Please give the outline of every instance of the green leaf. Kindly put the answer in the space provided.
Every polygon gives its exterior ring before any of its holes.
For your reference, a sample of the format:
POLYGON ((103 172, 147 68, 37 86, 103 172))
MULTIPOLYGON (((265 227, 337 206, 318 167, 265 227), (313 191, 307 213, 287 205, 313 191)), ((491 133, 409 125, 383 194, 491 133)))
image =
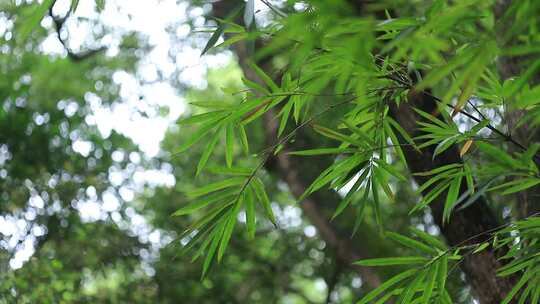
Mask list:
POLYGON ((280 137, 283 132, 284 131, 286 126, 289 119, 290 112, 292 108, 293 104, 292 102, 287 102, 280 112, 281 118, 279 127, 278 132, 278 137, 280 137))
POLYGON ((520 75, 511 85, 508 90, 504 90, 504 96, 507 97, 511 97, 515 95, 523 86, 527 84, 530 79, 535 76, 540 68, 540 59, 537 59, 536 61, 529 65, 527 70, 520 75))
POLYGON ((407 164, 406 158, 401 147, 401 143, 399 141, 397 137, 388 123, 385 123, 384 126, 385 131, 388 135, 390 138, 393 145, 393 147, 403 164, 407 164))
POLYGON ((445 244, 441 241, 435 237, 425 232, 415 228, 410 228, 411 232, 417 236, 421 239, 426 243, 441 251, 446 251, 447 248, 445 244))
POLYGON ((220 23, 212 35, 203 49, 200 55, 201 56, 202 56, 210 50, 217 42, 223 33, 225 28, 225 24, 221 23, 220 23))
POLYGON ((540 179, 536 178, 527 178, 523 179, 520 179, 518 184, 508 188, 501 193, 504 195, 511 194, 525 190, 539 184, 540 183, 540 179))
POLYGON ((437 282, 437 277, 439 265, 439 263, 434 263, 430 269, 429 268, 427 283, 424 289, 422 297, 422 301, 421 303, 425 304, 429 304, 429 303, 437 282))
POLYGON ((401 296, 401 301, 398 302, 401 304, 409 304, 411 301, 414 295, 417 291, 418 286, 422 283, 425 277, 426 273, 425 271, 420 272, 405 289, 401 296))
POLYGON ((313 128, 316 132, 322 135, 335 140, 342 142, 350 143, 360 147, 366 146, 364 144, 356 139, 325 127, 318 125, 314 125, 313 128))
POLYGON ((347 176, 348 173, 363 162, 365 162, 364 158, 361 158, 356 156, 352 156, 347 158, 341 159, 337 161, 329 167, 322 172, 315 180, 305 191, 298 200, 301 201, 307 196, 312 193, 318 190, 329 183, 337 179, 341 176, 347 176))
POLYGON ((482 152, 492 159, 494 161, 506 167, 515 168, 519 166, 519 163, 502 150, 491 144, 484 142, 477 142, 476 144, 482 152))
POLYGON ((267 89, 258 83, 256 82, 243 77, 242 76, 242 81, 247 87, 251 89, 259 92, 265 95, 271 95, 271 92, 267 89))
POLYGON ((210 195, 205 198, 195 202, 190 203, 186 206, 179 209, 172 214, 172 216, 179 216, 189 214, 216 202, 218 202, 235 195, 237 195, 237 189, 231 189, 229 190, 215 193, 210 195))
POLYGON ((424 264, 429 261, 427 258, 419 256, 409 256, 405 257, 398 257, 382 258, 366 259, 354 262, 353 264, 363 266, 384 266, 403 265, 420 264, 424 264))
MULTIPOLYGON (((239 33, 229 38, 223 42, 215 46, 215 48, 222 48, 227 47, 234 44, 239 42, 248 38, 250 36, 246 33, 239 33)), ((226 33, 231 32, 231 30, 225 29, 224 32, 226 33)))
POLYGON ((382 231, 383 230, 381 213, 380 210, 380 204, 377 187, 374 183, 373 185, 373 179, 370 183, 371 188, 373 197, 373 199, 372 203, 375 216, 375 220, 378 225, 380 231, 382 231))
POLYGON ((417 273, 417 269, 410 269, 395 276, 386 281, 363 297, 357 304, 366 304, 370 303, 378 296, 386 290, 393 286, 410 277, 417 273))
POLYGON ((72 0, 71 3, 71 13, 77 12, 76 11, 78 7, 79 1, 80 0, 72 0))
POLYGON ((497 276, 503 277, 508 276, 524 269, 530 266, 535 263, 535 259, 517 259, 512 262, 502 267, 497 270, 497 276))
POLYGON ((376 185, 380 186, 383 190, 387 197, 392 201, 395 199, 394 195, 386 179, 380 169, 377 169, 380 167, 373 167, 372 172, 373 174, 372 179, 376 185))
MULTIPOLYGON (((212 241, 209 249, 206 255, 205 261, 204 261, 203 265, 203 269, 201 277, 202 280, 206 275, 214 256, 218 245, 220 242, 220 233, 216 233, 212 238, 212 241)), ((218 231, 216 232, 221 232, 221 226, 220 224, 220 229, 215 229, 218 231)))
POLYGON ((216 174, 220 174, 234 176, 243 176, 248 177, 253 174, 253 169, 248 167, 240 167, 238 166, 234 167, 218 166, 212 166, 207 169, 212 173, 216 174))
POLYGON ((232 167, 234 152, 234 136, 235 138, 234 131, 234 125, 231 123, 227 125, 226 130, 226 151, 225 155, 227 167, 231 168, 232 167))
POLYGON ((434 151, 432 159, 435 159, 436 156, 442 153, 452 146, 459 138, 459 136, 462 134, 455 134, 455 135, 448 137, 441 141, 436 147, 434 151))
POLYGON ((453 163, 447 165, 441 166, 429 171, 415 173, 412 175, 419 176, 425 176, 434 175, 442 172, 451 170, 452 169, 458 168, 463 166, 463 164, 459 163, 453 163))
POLYGON ((220 126, 220 123, 217 122, 223 118, 221 117, 216 117, 203 125, 192 135, 181 144, 177 152, 178 153, 184 152, 188 149, 193 145, 202 139, 202 137, 208 133, 213 129, 220 126))
POLYGON ((462 176, 458 176, 457 178, 453 179, 450 185, 446 199, 443 212, 443 222, 446 223, 449 221, 451 213, 457 201, 459 194, 461 184, 462 176))
POLYGON ((419 250, 429 254, 433 254, 438 252, 436 249, 416 240, 412 239, 396 233, 392 232, 387 232, 386 235, 388 238, 414 250, 419 250))
POLYGON ((438 267, 437 283, 437 287, 439 294, 443 292, 445 289, 446 281, 448 273, 448 258, 447 254, 443 254, 437 263, 439 264, 438 267))
POLYGON ((507 304, 511 302, 516 294, 527 282, 532 276, 538 272, 538 269, 536 269, 531 271, 531 270, 527 271, 522 275, 520 279, 514 286, 501 303, 502 304, 507 304))
POLYGON ((426 207, 430 203, 434 200, 444 191, 450 186, 448 183, 445 183, 441 182, 431 190, 428 194, 424 196, 420 202, 408 213, 411 214, 426 207))
POLYGON ((230 213, 226 215, 225 220, 226 218, 226 223, 223 230, 223 234, 221 240, 218 250, 218 262, 220 262, 224 254, 229 242, 237 220, 237 215, 241 206, 242 206, 244 196, 240 195, 235 203, 233 208, 230 209, 230 213))
POLYGON ((208 160, 214 149, 218 140, 219 140, 219 136, 221 129, 220 127, 219 129, 217 129, 213 136, 213 137, 210 142, 207 146, 202 155, 198 163, 196 172, 196 176, 198 176, 202 171, 206 165, 208 160))
POLYGON ((228 188, 232 187, 237 186, 245 182, 245 178, 243 177, 235 177, 216 182, 194 190, 192 191, 187 192, 188 197, 195 198, 209 193, 228 188))
POLYGON ((485 243, 481 243, 473 252, 473 254, 479 253, 480 252, 484 250, 488 247, 489 247, 490 243, 488 242, 483 242, 485 243))
POLYGON ((260 68, 254 63, 250 62, 248 65, 266 85, 270 88, 272 92, 279 92, 279 86, 273 81, 271 77, 270 77, 260 68))
POLYGON ((363 141, 362 145, 367 148, 369 148, 375 145, 372 139, 366 135, 366 132, 360 129, 350 122, 350 121, 346 119, 341 121, 356 135, 359 136, 362 141, 363 139, 363 141))
POLYGON ((389 116, 386 116, 385 119, 395 130, 397 130, 400 135, 404 138, 407 143, 413 147, 418 150, 414 141, 406 131, 393 119, 389 116))
POLYGON ((226 112, 222 111, 212 111, 214 112, 209 112, 197 115, 191 116, 185 119, 181 119, 178 124, 181 125, 188 125, 195 124, 211 120, 213 122, 220 118, 224 118, 228 114, 226 112))
MULTIPOLYGON (((531 298, 531 302, 529 303, 539 303, 540 297, 540 288, 537 287, 534 291, 534 292, 531 298)), ((536 279, 534 283, 531 283, 531 285, 536 286, 540 286, 540 278, 536 278, 536 279)))
MULTIPOLYGON (((487 182, 480 187, 480 189, 467 199, 463 204, 462 203, 458 209, 459 210, 461 210, 466 208, 476 201, 480 196, 484 195, 484 194, 495 180, 497 178, 493 178, 487 182)), ((456 205, 466 198, 465 193, 458 201, 456 205)), ((470 194, 470 190, 468 190, 466 194, 468 195, 470 194)))
POLYGON ((292 155, 307 156, 326 155, 331 154, 352 153, 356 152, 359 150, 348 148, 318 148, 320 149, 315 149, 296 151, 289 152, 286 154, 292 155))
POLYGON ((253 239, 255 237, 256 225, 255 208, 254 195, 251 188, 247 188, 249 189, 246 189, 246 198, 244 204, 245 204, 246 220, 246 225, 249 238, 253 239))
POLYGON ((29 17, 25 18, 24 23, 20 27, 19 33, 21 41, 25 41, 35 28, 38 27, 41 21, 46 14, 50 6, 54 4, 54 0, 45 0, 35 8, 33 12, 29 17))
MULTIPOLYGON (((218 26, 212 35, 203 49, 200 56, 202 56, 212 48, 217 42, 225 30, 226 24, 225 22, 219 22, 218 26)), ((238 7, 230 12, 225 19, 226 20, 231 20, 235 18, 236 16, 240 11, 242 7, 243 6, 238 6, 238 7)))
POLYGON ((277 227, 277 223, 274 215, 272 210, 270 201, 264 189, 264 185, 261 180, 257 178, 253 178, 250 184, 252 187, 259 201, 263 207, 265 211, 267 217, 273 224, 273 225, 277 227))
MULTIPOLYGON (((340 214, 349 205, 352 200, 353 197, 357 190, 361 185, 363 183, 369 172, 369 170, 365 169, 364 169, 363 173, 359 177, 353 185, 347 194, 337 207, 331 219, 332 220, 340 214)), ((368 192, 367 189, 366 192, 368 192)))
POLYGON ((104 10, 105 6, 105 0, 95 0, 96 6, 98 12, 102 12, 104 10))
POLYGON ((402 181, 407 181, 407 178, 398 171, 397 171, 395 167, 391 165, 380 159, 376 159, 375 161, 378 166, 385 171, 391 175, 402 181))
MULTIPOLYGON (((207 115, 213 113, 224 113, 228 114, 230 112, 224 110, 231 110, 232 108, 232 104, 222 101, 215 101, 207 100, 205 101, 197 101, 189 102, 190 105, 197 107, 216 110, 216 111, 204 113, 198 115, 207 115)), ((179 123, 181 124, 184 122, 182 121, 179 123)), ((230 94, 234 94, 234 91, 233 93, 230 94)), ((186 120, 185 118, 184 121, 186 120)))
POLYGON ((248 139, 244 126, 241 124, 237 125, 237 126, 239 130, 242 148, 245 155, 248 155, 249 153, 249 144, 248 139))
POLYGON ((437 125, 443 129, 448 129, 449 126, 445 123, 439 119, 432 115, 417 108, 413 108, 416 112, 433 123, 437 125))

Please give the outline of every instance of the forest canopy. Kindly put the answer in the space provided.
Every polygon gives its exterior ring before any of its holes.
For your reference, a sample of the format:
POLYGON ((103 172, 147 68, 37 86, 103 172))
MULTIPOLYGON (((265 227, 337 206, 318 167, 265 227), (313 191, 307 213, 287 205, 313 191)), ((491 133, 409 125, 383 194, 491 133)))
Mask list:
POLYGON ((7 1, 0 3, 0 89, 0 303, 379 303, 540 303, 540 56, 540 1, 531 0, 426 0, 340 1, 223 0, 211 1, 44 0, 38 1, 7 1))

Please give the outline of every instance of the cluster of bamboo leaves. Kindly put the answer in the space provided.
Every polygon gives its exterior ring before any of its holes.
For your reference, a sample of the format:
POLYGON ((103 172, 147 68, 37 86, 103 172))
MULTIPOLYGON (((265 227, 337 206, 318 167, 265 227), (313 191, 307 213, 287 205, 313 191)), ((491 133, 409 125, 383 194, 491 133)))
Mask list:
MULTIPOLYGON (((194 258, 205 256, 203 276, 214 259, 221 260, 232 234, 240 211, 245 210, 247 232, 253 237, 256 227, 257 210, 262 210, 266 218, 275 223, 270 202, 258 174, 270 153, 278 153, 299 128, 311 127, 318 133, 337 142, 337 146, 289 152, 297 156, 334 155, 335 162, 318 176, 299 200, 325 187, 346 192, 333 217, 353 205, 357 213, 356 231, 366 207, 371 209, 381 227, 381 193, 390 201, 394 198, 392 184, 408 178, 399 169, 407 167, 403 149, 406 145, 418 150, 433 147, 433 158, 458 145, 463 162, 446 165, 417 175, 429 177, 417 190, 422 199, 410 212, 422 210, 441 195, 445 196, 443 222, 447 222, 456 208, 465 208, 490 191, 506 194, 522 191, 540 183, 539 172, 534 162, 539 145, 533 145, 511 155, 506 149, 513 143, 482 114, 482 110, 499 109, 504 102, 532 110, 525 120, 538 123, 539 86, 530 88, 527 82, 540 67, 540 61, 534 61, 525 73, 513 80, 502 83, 494 71, 494 60, 499 56, 524 56, 538 53, 540 49, 533 43, 538 35, 517 44, 510 43, 518 31, 527 31, 527 22, 511 22, 511 26, 502 28, 491 13, 493 1, 435 1, 418 17, 392 17, 389 12, 385 20, 337 18, 331 13, 309 9, 289 15, 279 14, 275 22, 264 28, 254 28, 252 0, 244 8, 245 27, 232 22, 234 14, 220 23, 203 51, 271 37, 265 48, 253 55, 253 61, 268 55, 290 58, 282 73, 280 85, 253 62, 250 66, 259 79, 242 79, 246 88, 236 106, 216 106, 212 111, 187 118, 183 124, 199 124, 199 129, 179 149, 185 151, 206 135, 212 138, 198 164, 197 173, 203 171, 219 139, 225 137, 227 169, 222 171, 226 179, 186 193, 194 202, 178 210, 174 215, 183 215, 205 210, 204 214, 185 233, 191 237, 186 249, 196 248, 194 258), (270 109, 276 109, 279 121, 278 144, 258 154, 260 164, 253 168, 235 167, 234 145, 239 141, 246 154, 249 148, 245 129, 270 109), (389 114, 389 102, 406 102, 404 97, 411 88, 421 91, 441 84, 445 87, 444 94, 438 98, 438 116, 416 109, 421 136, 409 135, 389 114), (317 124, 318 118, 338 107, 348 110, 334 127, 317 124), (471 154, 484 156, 483 162, 468 163, 467 158, 471 154), (314 109, 315 100, 332 99, 325 107, 314 109), (468 119, 464 129, 455 120, 461 115, 468 119), (215 45, 222 34, 226 35, 223 43, 215 45), (289 133, 285 132, 292 120, 295 125, 289 133), (467 191, 461 194, 462 185, 466 185, 467 191), (418 74, 417 69, 425 71, 425 76, 418 74), (410 75, 416 73, 416 85, 410 75), (328 88, 333 88, 333 94, 327 94, 328 88)), ((412 230, 415 239, 387 232, 389 239, 419 252, 418 256, 371 259, 356 262, 363 266, 382 266, 405 265, 411 268, 393 277, 365 296, 359 303, 384 303, 394 295, 400 303, 453 303, 445 287, 450 263, 460 263, 463 253, 476 254, 489 247, 511 247, 505 258, 511 261, 498 272, 502 276, 519 273, 522 277, 504 302, 508 302, 522 289, 519 300, 521 304, 528 298, 537 301, 540 293, 538 278, 538 218, 532 217, 495 232, 491 242, 448 248, 436 238, 418 230, 412 230)), ((535 4, 532 0, 510 6, 502 20, 521 20, 535 4)))

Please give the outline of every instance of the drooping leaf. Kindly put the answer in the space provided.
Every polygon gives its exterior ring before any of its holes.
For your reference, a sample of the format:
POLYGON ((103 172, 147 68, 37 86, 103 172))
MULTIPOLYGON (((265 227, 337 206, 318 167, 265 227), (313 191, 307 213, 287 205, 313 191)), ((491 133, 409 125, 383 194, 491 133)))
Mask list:
POLYGON ((370 292, 360 300, 357 304, 368 304, 378 296, 388 289, 404 280, 409 278, 417 273, 417 270, 411 269, 404 272, 400 273, 381 284, 381 285, 370 292))
POLYGON ((198 176, 202 171, 206 165, 206 164, 212 153, 219 139, 219 136, 221 129, 220 127, 219 129, 217 129, 213 136, 211 140, 204 151, 198 163, 196 172, 196 176, 198 176))
POLYGON ((207 185, 185 193, 191 198, 196 198, 203 195, 216 191, 232 187, 237 186, 245 182, 245 177, 235 177, 229 178, 224 180, 213 183, 207 185))
POLYGON ((263 208, 265 211, 267 218, 275 225, 273 226, 277 226, 277 223, 271 207, 270 201, 264 189, 264 185, 261 180, 257 178, 253 178, 250 184, 263 208))
POLYGON ((235 136, 234 133, 234 125, 231 123, 226 126, 226 154, 225 152, 226 159, 226 163, 229 168, 231 168, 233 163, 234 147, 235 136))

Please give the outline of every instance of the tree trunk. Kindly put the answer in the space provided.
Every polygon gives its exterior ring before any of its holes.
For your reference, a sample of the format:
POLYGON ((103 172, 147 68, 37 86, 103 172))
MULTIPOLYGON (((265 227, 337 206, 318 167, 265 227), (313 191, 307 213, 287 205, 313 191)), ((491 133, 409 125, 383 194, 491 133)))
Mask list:
MULTIPOLYGON (((450 246, 455 246, 481 242, 490 237, 487 233, 497 228, 499 224, 483 197, 478 198, 473 204, 462 210, 453 212, 448 223, 443 224, 442 218, 446 196, 444 192, 430 204, 435 221, 440 228, 443 235, 450 246)), ((473 289, 473 293, 481 304, 501 303, 514 285, 513 278, 503 278, 496 276, 496 270, 502 266, 497 259, 502 254, 491 249, 476 254, 466 255, 461 267, 473 289)), ((432 114, 436 104, 430 95, 423 93, 409 94, 409 101, 398 106, 394 102, 390 106, 392 115, 401 126, 412 136, 419 135, 417 122, 422 120, 413 110, 413 106, 432 114)), ((452 147, 433 159, 433 148, 426 148, 419 152, 409 146, 404 146, 403 150, 411 173, 428 171, 444 165, 462 162, 457 147, 452 147)), ((415 176, 416 182, 421 185, 430 177, 424 176, 415 176)), ((460 195, 466 191, 464 184, 461 189, 460 195)), ((431 189, 427 189, 425 194, 431 189)))

